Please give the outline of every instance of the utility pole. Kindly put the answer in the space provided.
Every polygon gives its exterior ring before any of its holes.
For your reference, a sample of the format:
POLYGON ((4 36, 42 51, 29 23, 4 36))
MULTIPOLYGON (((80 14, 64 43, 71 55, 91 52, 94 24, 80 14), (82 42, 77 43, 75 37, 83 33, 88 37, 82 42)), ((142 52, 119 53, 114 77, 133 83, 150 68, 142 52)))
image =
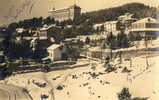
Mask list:
MULTIPOLYGON (((145 32, 144 36, 145 46, 146 50, 144 51, 148 52, 148 37, 145 32)), ((146 63, 147 69, 149 67, 148 54, 147 52, 146 59, 146 63)))

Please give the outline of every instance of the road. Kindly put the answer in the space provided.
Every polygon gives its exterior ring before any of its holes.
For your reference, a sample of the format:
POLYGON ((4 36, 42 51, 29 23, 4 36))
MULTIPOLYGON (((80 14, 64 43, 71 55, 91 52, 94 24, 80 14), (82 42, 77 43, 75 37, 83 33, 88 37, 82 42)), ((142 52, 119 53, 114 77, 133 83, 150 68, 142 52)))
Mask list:
POLYGON ((32 99, 28 93, 26 92, 24 88, 19 87, 11 85, 1 84, 0 85, 0 100, 32 100, 32 99))

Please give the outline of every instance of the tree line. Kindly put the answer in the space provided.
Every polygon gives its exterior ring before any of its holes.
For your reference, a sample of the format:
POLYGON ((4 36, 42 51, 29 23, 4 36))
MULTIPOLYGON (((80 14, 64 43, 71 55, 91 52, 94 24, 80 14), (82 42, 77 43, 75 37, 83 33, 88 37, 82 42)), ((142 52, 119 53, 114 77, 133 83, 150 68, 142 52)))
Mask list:
MULTIPOLYGON (((54 24, 55 26, 49 29, 47 32, 52 37, 54 37, 56 42, 58 43, 62 41, 66 38, 71 38, 75 37, 79 35, 87 35, 100 32, 104 30, 95 30, 93 27, 93 25, 97 23, 101 23, 110 20, 117 20, 117 17, 127 12, 134 14, 135 18, 142 18, 148 16, 155 17, 156 15, 156 11, 155 13, 156 8, 150 7, 143 4, 137 3, 130 3, 132 4, 128 4, 118 7, 117 7, 96 11, 84 13, 79 16, 73 20, 67 20, 60 22, 55 20, 55 19, 48 16, 47 18, 43 18, 43 17, 27 19, 17 22, 12 23, 10 24, 5 28, 6 30, 0 33, 7 34, 4 41, 3 42, 1 48, 3 48, 5 52, 7 52, 11 54, 16 54, 12 52, 14 51, 17 52, 18 50, 22 52, 21 54, 30 50, 29 43, 31 41, 22 40, 24 41, 19 42, 15 41, 15 37, 16 37, 14 33, 15 33, 17 28, 23 28, 29 30, 37 30, 45 25, 50 25, 54 24), (20 49, 24 49, 25 50, 23 51, 20 49), (28 49, 26 49, 24 48, 28 47, 28 49), (70 26, 72 27, 67 27, 70 26), (14 46, 14 50, 13 48, 14 46)), ((127 47, 129 44, 128 40, 124 34, 120 34, 116 37, 112 36, 109 37, 111 38, 107 40, 109 41, 108 43, 114 42, 116 43, 112 43, 117 45, 117 47, 122 47, 122 45, 127 47), (116 42, 119 41, 121 42, 116 42)), ((140 39, 140 36, 135 36, 139 39, 140 39)), ((131 34, 131 39, 132 41, 133 37, 131 34)))
POLYGON ((85 16, 89 16, 90 17, 92 22, 95 23, 101 23, 107 21, 117 20, 118 16, 123 15, 128 12, 134 14, 134 18, 141 19, 139 18, 150 17, 156 18, 157 17, 156 13, 157 9, 155 7, 151 7, 143 4, 141 3, 130 3, 128 4, 127 4, 117 7, 104 9, 96 11, 89 12, 85 13, 85 16))

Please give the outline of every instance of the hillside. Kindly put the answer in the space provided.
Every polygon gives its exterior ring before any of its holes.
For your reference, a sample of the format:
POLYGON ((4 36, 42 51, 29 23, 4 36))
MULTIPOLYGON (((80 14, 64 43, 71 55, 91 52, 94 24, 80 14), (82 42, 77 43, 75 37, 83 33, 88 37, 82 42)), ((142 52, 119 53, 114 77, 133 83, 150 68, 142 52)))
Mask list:
POLYGON ((88 12, 83 15, 85 15, 91 18, 91 19, 93 23, 99 23, 111 20, 116 20, 118 16, 123 15, 123 14, 128 12, 134 14, 134 17, 137 18, 141 18, 151 16, 151 17, 155 17, 156 15, 156 8, 147 6, 141 3, 131 3, 127 4, 117 7, 105 9, 100 10, 96 11, 88 12))

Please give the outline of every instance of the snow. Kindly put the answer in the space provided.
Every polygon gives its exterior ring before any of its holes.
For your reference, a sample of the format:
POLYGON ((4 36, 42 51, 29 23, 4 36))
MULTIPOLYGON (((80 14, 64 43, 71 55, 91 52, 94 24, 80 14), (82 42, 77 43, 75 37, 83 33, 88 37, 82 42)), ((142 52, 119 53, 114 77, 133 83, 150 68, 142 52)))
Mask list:
MULTIPOLYGON (((58 70, 47 73, 39 72, 23 74, 19 74, 12 76, 5 80, 7 84, 12 84, 16 86, 26 87, 33 98, 33 100, 40 100, 40 96, 44 94, 48 95, 49 96, 47 100, 52 100, 52 97, 57 100, 65 99, 66 100, 98 100, 96 99, 105 100, 118 100, 117 95, 118 91, 119 93, 123 87, 128 87, 133 97, 149 97, 149 99, 147 100, 157 100, 158 97, 159 99, 159 89, 156 87, 159 87, 159 66, 158 68, 159 60, 159 56, 155 56, 151 57, 148 58, 150 66, 146 68, 145 59, 145 55, 143 56, 136 57, 132 59, 132 67, 129 67, 129 61, 124 61, 123 59, 123 63, 116 66, 124 66, 121 68, 117 68, 117 70, 118 71, 109 73, 109 74, 104 71, 105 69, 101 63, 96 61, 90 61, 90 63, 92 64, 81 67, 68 69, 66 70, 58 70), (130 74, 121 72, 122 70, 125 66, 129 69, 133 70, 130 74), (46 87, 39 87, 35 84, 36 82, 41 83, 47 83, 46 87), (99 75, 95 78, 90 75, 90 73, 95 73, 99 75), (59 85, 64 87, 61 91, 56 89, 59 85), (91 69, 92 65, 94 65, 96 69, 91 69), (99 73, 103 73, 104 74, 99 74, 99 73), (53 95, 55 96, 51 96, 51 94, 53 95), (53 92, 50 91, 52 90, 53 92)), ((77 61, 77 65, 89 63, 89 60, 85 59, 77 61)), ((0 82, 4 83, 4 80, 0 82)))

